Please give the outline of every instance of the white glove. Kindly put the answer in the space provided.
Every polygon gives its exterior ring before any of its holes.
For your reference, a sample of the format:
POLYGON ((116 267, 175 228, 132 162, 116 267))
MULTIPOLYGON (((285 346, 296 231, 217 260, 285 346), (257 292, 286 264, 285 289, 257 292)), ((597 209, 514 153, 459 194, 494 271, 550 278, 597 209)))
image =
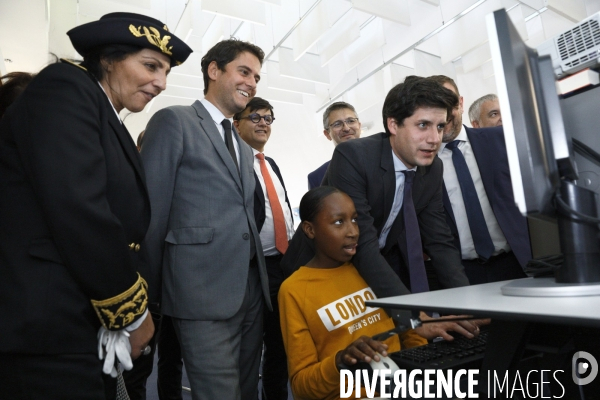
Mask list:
POLYGON ((129 340, 129 334, 126 330, 110 331, 101 326, 98 332, 98 355, 100 360, 104 359, 103 371, 105 374, 109 374, 113 377, 117 377, 117 370, 115 366, 115 356, 126 370, 131 370, 133 366, 130 354, 131 352, 131 346, 129 340))

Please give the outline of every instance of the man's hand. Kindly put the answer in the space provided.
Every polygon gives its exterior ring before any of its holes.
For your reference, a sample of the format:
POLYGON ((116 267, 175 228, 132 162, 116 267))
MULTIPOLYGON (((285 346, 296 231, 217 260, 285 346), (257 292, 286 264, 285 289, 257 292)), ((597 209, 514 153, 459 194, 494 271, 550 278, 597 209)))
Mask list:
POLYGON ((379 353, 383 357, 387 356, 387 344, 374 340, 367 336, 362 336, 352 343, 345 349, 336 353, 336 365, 339 366, 343 364, 351 366, 359 362, 370 362, 371 360, 380 361, 379 353))
MULTIPOLYGON (((421 336, 429 340, 433 339, 437 337, 441 337, 446 340, 450 341, 454 340, 453 336, 448 333, 450 330, 456 332, 468 338, 472 338, 478 335, 480 331, 479 327, 490 323, 490 319, 483 319, 459 321, 452 321, 444 322, 444 318, 458 318, 462 317, 467 318, 471 317, 467 315, 462 315, 458 316, 448 316, 440 318, 435 318, 440 322, 434 323, 428 323, 424 324, 420 327, 415 329, 415 332, 421 336)), ((420 317, 421 321, 435 320, 422 312, 421 312, 420 317)))
POLYGON ((152 338, 155 330, 151 315, 152 314, 148 313, 145 319, 137 330, 131 331, 129 339, 131 347, 131 355, 132 361, 136 359, 141 355, 143 350, 148 344, 152 338))

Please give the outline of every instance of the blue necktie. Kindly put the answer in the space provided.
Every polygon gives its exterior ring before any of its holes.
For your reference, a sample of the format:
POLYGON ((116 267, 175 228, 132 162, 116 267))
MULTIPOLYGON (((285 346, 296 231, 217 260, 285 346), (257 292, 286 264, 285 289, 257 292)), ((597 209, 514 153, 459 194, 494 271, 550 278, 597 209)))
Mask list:
POLYGON ((476 252, 482 259, 487 260, 492 256, 494 249, 494 245, 488 230, 472 177, 465 160, 464 156, 458 147, 459 140, 455 140, 445 146, 452 151, 452 158, 461 190, 471 233, 473 240, 476 252))
POLYGON ((421 239, 419 226, 412 196, 412 189, 415 171, 402 171, 405 175, 405 179, 403 195, 403 212, 407 250, 407 256, 411 290, 412 293, 427 292, 429 289, 427 277, 424 264, 422 244, 421 239))

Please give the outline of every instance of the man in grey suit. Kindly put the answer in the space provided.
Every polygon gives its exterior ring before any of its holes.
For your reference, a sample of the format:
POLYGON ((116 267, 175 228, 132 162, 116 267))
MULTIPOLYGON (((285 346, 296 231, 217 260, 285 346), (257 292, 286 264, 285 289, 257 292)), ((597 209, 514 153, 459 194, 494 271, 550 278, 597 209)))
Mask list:
POLYGON ((188 106, 168 107, 156 113, 148 124, 141 153, 149 179, 148 185, 152 209, 151 225, 146 239, 147 255, 143 273, 149 284, 150 301, 159 304, 162 313, 171 317, 179 340, 194 399, 256 399, 262 339, 262 312, 264 301, 270 310, 268 281, 263 252, 253 213, 255 184, 252 150, 232 127, 232 115, 244 109, 255 94, 264 54, 257 46, 239 40, 225 40, 212 47, 202 59, 205 98, 188 106))

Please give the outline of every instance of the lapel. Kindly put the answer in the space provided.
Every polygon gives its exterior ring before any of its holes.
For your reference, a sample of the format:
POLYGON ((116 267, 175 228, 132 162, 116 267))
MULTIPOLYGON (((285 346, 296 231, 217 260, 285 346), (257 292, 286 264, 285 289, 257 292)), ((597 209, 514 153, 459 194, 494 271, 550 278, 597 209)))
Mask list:
POLYGON ((494 178, 493 161, 494 155, 488 153, 486 144, 491 140, 486 133, 486 128, 481 129, 477 132, 470 128, 465 127, 478 167, 484 188, 486 192, 489 201, 493 208, 493 199, 495 198, 494 183, 495 176, 494 178))
POLYGON ((443 203, 447 214, 454 225, 454 227, 451 227, 453 232, 457 231, 455 218, 447 190, 445 186, 445 183, 442 183, 443 195, 443 203))
MULTIPOLYGON (((202 129, 212 143, 217 153, 229 171, 232 177, 239 187, 242 188, 242 183, 240 180, 240 176, 223 139, 220 134, 212 118, 200 101, 197 100, 191 105, 196 111, 199 118, 199 122, 202 129)), ((240 164, 242 164, 243 157, 242 156, 241 145, 240 147, 240 164)), ((237 133, 233 133, 234 140, 237 140, 237 133)), ((232 132, 236 131, 232 125, 232 132)))
POLYGON ((388 137, 382 134, 382 138, 380 160, 381 175, 384 195, 383 198, 384 202, 383 207, 383 219, 382 226, 378 230, 378 234, 385 224, 392 208, 396 187, 396 180, 391 145, 388 137))
POLYGON ((126 155, 130 160, 142 182, 145 190, 147 190, 144 171, 142 166, 140 157, 137 149, 130 134, 124 125, 120 121, 115 114, 114 111, 107 97, 107 109, 109 124, 117 136, 126 155))

